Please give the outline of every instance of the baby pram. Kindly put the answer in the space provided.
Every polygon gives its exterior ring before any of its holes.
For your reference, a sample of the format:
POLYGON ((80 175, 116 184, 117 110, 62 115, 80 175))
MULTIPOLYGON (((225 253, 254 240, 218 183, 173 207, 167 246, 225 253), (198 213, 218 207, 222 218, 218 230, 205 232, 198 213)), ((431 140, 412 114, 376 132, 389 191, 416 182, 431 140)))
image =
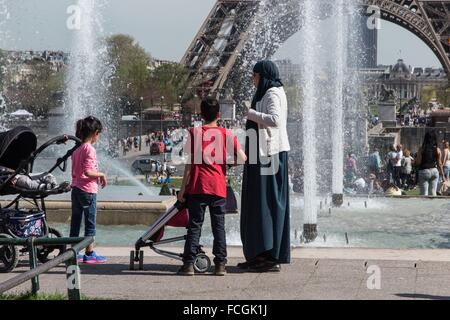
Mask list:
MULTIPOLYGON (((141 248, 148 247, 158 254, 174 259, 181 260, 184 255, 160 249, 159 250, 156 246, 182 241, 186 241, 186 235, 184 236, 162 240, 165 226, 180 227, 187 227, 189 222, 189 216, 188 211, 182 203, 178 202, 176 204, 167 210, 165 214, 163 214, 135 244, 135 251, 131 251, 130 256, 130 270, 134 270, 135 262, 139 263, 139 270, 143 270, 144 254, 141 248)), ((206 273, 211 267, 211 259, 206 255, 201 246, 199 246, 195 262, 194 263, 194 269, 200 273, 206 273)))
MULTIPOLYGON (((50 146, 64 144, 70 140, 76 143, 63 157, 57 159, 55 164, 48 171, 49 175, 58 168, 62 171, 66 171, 68 159, 81 143, 78 138, 71 136, 60 136, 50 140, 36 150, 37 144, 37 138, 31 129, 21 126, 6 132, 0 133, 0 166, 8 168, 7 175, 0 176, 0 196, 17 195, 14 200, 10 201, 5 207, 0 207, 0 238, 58 237, 62 237, 61 232, 48 226, 46 219, 46 212, 45 199, 49 196, 64 193, 70 191, 70 184, 66 183, 47 190, 31 190, 18 188, 13 182, 18 175, 25 175, 33 179, 33 167, 37 157, 50 146), (30 203, 33 209, 24 209, 19 206, 22 201, 30 203)), ((18 246, 10 245, 0 245, 0 272, 4 273, 13 271, 18 262, 19 254, 18 246)), ((67 248, 62 245, 37 247, 37 259, 43 263, 48 262, 50 253, 62 254, 67 248)), ((29 249, 25 247, 20 250, 20 253, 26 253, 29 249)))

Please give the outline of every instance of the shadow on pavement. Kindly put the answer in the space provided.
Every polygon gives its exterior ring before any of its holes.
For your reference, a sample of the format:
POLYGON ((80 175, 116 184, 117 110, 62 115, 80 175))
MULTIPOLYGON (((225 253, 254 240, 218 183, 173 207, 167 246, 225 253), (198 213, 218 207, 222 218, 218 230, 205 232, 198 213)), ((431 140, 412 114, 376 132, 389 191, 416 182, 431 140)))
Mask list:
POLYGON ((439 296, 423 294, 397 294, 395 295, 404 298, 418 299, 435 300, 450 300, 450 296, 439 296))

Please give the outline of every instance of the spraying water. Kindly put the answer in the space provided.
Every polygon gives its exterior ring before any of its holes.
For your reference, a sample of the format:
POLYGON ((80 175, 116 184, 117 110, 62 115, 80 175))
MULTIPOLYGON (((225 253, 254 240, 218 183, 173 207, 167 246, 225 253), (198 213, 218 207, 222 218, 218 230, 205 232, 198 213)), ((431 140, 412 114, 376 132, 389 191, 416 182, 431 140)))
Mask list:
POLYGON ((99 158, 102 169, 107 170, 112 168, 133 181, 146 195, 152 195, 147 187, 135 177, 118 162, 112 159, 109 152, 117 148, 117 116, 109 99, 108 90, 115 66, 111 65, 108 53, 108 48, 104 40, 103 19, 103 12, 109 1, 105 0, 77 0, 77 6, 80 12, 81 22, 78 29, 74 29, 74 38, 71 52, 68 76, 66 80, 67 92, 65 109, 67 116, 65 122, 65 130, 73 131, 67 128, 74 128, 76 121, 91 115, 98 117, 103 124, 102 138, 99 142, 99 158))
POLYGON ((304 137, 303 141, 304 157, 303 155, 304 175, 304 221, 305 225, 317 225, 317 209, 316 202, 317 184, 316 151, 316 140, 315 136, 316 128, 316 121, 315 108, 317 104, 317 91, 315 78, 317 74, 315 67, 317 64, 317 56, 316 49, 318 46, 317 40, 318 36, 316 27, 317 21, 317 0, 307 0, 301 3, 305 22, 303 29, 305 36, 305 41, 300 50, 303 61, 302 65, 307 66, 308 70, 303 71, 301 85, 303 89, 301 93, 303 96, 303 133, 304 137))
POLYGON ((77 5, 80 11, 80 24, 77 29, 73 30, 74 34, 74 39, 72 49, 70 55, 69 72, 66 81, 67 90, 66 105, 67 114, 66 123, 66 128, 73 128, 76 121, 89 115, 95 115, 102 119, 107 115, 107 109, 105 103, 106 90, 103 79, 105 71, 108 67, 105 62, 106 60, 107 49, 102 40, 103 28, 102 7, 108 4, 106 0, 97 1, 83 0, 78 0, 77 5))
POLYGON ((347 53, 348 44, 345 36, 348 32, 348 19, 344 12, 345 0, 337 0, 335 12, 336 12, 336 32, 337 36, 336 43, 336 58, 335 64, 336 68, 334 94, 334 98, 332 104, 332 140, 332 165, 333 163, 332 190, 332 194, 343 194, 343 184, 344 176, 343 172, 344 164, 344 152, 343 148, 344 138, 343 130, 344 110, 344 90, 345 74, 347 63, 347 53))
POLYGON ((133 183, 142 189, 143 193, 146 195, 151 196, 155 196, 155 193, 151 190, 143 183, 131 174, 128 170, 124 169, 120 163, 116 160, 107 159, 107 167, 109 167, 115 170, 116 170, 129 179, 133 181, 133 183))

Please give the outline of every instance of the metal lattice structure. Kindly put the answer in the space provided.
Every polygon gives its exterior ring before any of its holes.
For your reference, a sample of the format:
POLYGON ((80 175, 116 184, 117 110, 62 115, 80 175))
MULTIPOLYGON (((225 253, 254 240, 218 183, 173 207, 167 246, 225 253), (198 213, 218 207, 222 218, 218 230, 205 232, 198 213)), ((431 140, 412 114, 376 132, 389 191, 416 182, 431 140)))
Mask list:
MULTIPOLYGON (((297 0, 218 0, 211 11, 183 58, 182 63, 190 70, 190 82, 188 95, 196 94, 202 96, 213 93, 220 93, 226 88, 233 89, 236 95, 248 82, 251 63, 266 58, 270 58, 285 41, 299 30, 302 25, 301 10, 301 1, 297 0)), ((395 23, 414 33, 430 47, 439 59, 447 73, 450 75, 450 0, 355 0, 363 7, 375 6, 379 8, 382 19, 395 23)), ((334 13, 329 0, 316 0, 322 1, 324 18, 334 13)))

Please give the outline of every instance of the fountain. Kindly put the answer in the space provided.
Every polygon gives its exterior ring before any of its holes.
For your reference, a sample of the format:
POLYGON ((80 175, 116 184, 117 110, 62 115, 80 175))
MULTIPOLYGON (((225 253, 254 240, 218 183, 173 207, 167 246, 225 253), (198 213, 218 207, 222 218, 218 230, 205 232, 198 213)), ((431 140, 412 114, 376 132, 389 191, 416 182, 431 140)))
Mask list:
POLYGON ((76 121, 90 115, 96 116, 102 121, 104 129, 101 136, 98 155, 103 171, 126 177, 142 190, 141 194, 153 196, 153 192, 140 181, 133 176, 122 164, 112 158, 111 152, 117 148, 117 130, 119 115, 111 106, 108 90, 114 73, 114 63, 110 62, 107 45, 104 39, 102 11, 108 4, 108 0, 78 0, 77 4, 81 13, 81 22, 79 30, 74 30, 74 38, 70 58, 68 75, 66 81, 67 90, 65 107, 67 115, 64 128, 74 128, 76 121))
POLYGON ((343 173, 344 163, 344 156, 343 145, 344 141, 343 130, 343 123, 344 117, 343 113, 344 109, 344 96, 343 96, 345 77, 345 69, 347 65, 347 60, 346 62, 348 44, 345 40, 345 35, 348 34, 348 22, 344 12, 345 0, 338 0, 336 3, 336 33, 337 37, 336 42, 336 55, 335 62, 336 70, 334 94, 334 100, 332 104, 332 114, 333 124, 332 136, 333 140, 332 145, 332 163, 333 167, 332 188, 332 202, 334 206, 342 206, 344 200, 343 197, 343 183, 344 177, 343 173))
POLYGON ((317 105, 317 97, 318 93, 315 79, 318 70, 314 68, 318 65, 316 49, 319 45, 317 41, 318 37, 316 25, 318 20, 317 15, 318 6, 316 0, 307 0, 302 3, 303 7, 301 11, 305 17, 303 31, 305 35, 305 43, 302 47, 301 54, 304 66, 308 66, 309 70, 305 71, 302 78, 303 110, 303 147, 305 151, 303 160, 304 170, 304 228, 303 235, 307 242, 314 241, 317 236, 317 199, 316 195, 317 191, 316 144, 316 140, 315 136, 316 130, 316 118, 315 109, 317 105))
POLYGON ((68 74, 66 81, 66 85, 67 89, 65 107, 67 116, 65 120, 65 128, 74 128, 76 121, 90 115, 96 116, 104 122, 105 132, 101 144, 105 144, 113 134, 115 127, 111 121, 110 111, 108 107, 108 79, 112 74, 112 67, 108 62, 108 50, 103 38, 103 25, 102 9, 108 4, 107 0, 94 1, 84 0, 78 0, 77 5, 80 11, 80 25, 78 30, 73 30, 74 34, 74 38, 70 58, 68 74))

